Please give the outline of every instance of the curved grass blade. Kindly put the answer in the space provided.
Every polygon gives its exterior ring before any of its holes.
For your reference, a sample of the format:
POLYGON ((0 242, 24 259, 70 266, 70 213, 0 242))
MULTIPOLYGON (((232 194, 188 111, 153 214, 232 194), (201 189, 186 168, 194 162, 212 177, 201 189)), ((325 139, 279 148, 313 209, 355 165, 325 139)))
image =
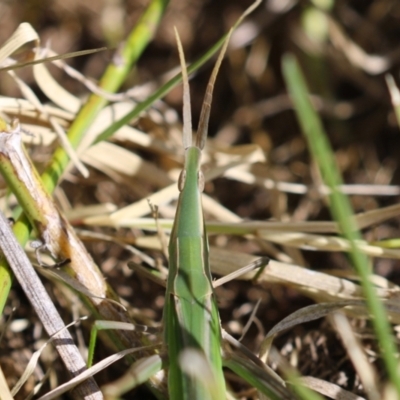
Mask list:
MULTIPOLYGON (((138 103, 133 110, 122 118, 111 125, 98 136, 94 143, 97 143, 110 137, 120 128, 124 125, 129 123, 133 119, 139 116, 139 114, 147 109, 156 101, 165 96, 165 95, 182 81, 182 74, 179 73, 150 96, 145 101, 138 103)), ((203 65, 223 46, 229 34, 229 32, 220 38, 205 54, 189 66, 187 69, 188 74, 198 70, 203 65)), ((246 10, 231 28, 233 32, 248 14, 249 15, 254 9, 258 7, 262 0, 258 0, 246 10)))

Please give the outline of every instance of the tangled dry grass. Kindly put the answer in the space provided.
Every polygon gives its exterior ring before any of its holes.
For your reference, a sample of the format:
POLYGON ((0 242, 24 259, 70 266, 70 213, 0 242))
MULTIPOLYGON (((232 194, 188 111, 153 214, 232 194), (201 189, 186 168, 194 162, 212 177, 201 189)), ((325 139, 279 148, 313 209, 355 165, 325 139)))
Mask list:
MULTIPOLYGON (((267 1, 245 21, 234 36, 215 89, 205 161, 206 183, 204 207, 210 234, 212 268, 216 275, 224 275, 252 260, 257 255, 266 255, 274 259, 255 285, 244 276, 216 289, 223 328, 240 338, 251 315, 252 323, 242 342, 257 354, 265 340, 266 333, 289 314, 313 304, 360 300, 363 294, 347 254, 348 246, 330 215, 327 193, 298 126, 282 76, 281 57, 289 51, 299 58, 312 94, 313 103, 320 112, 345 183, 342 189, 350 198, 364 240, 359 246, 368 256, 378 294, 388 302, 395 333, 398 329, 399 252, 395 239, 399 238, 399 128, 386 78, 390 74, 397 83, 400 58, 398 43, 400 5, 394 0, 360 2, 339 1, 322 13, 312 1, 267 1)), ((128 307, 131 315, 139 324, 160 327, 164 298, 164 288, 127 267, 128 261, 158 265, 163 274, 166 263, 147 200, 158 207, 162 230, 168 230, 175 208, 177 175, 182 161, 180 132, 181 88, 176 88, 108 140, 79 151, 75 165, 70 164, 54 194, 57 204, 75 228, 107 280, 128 307)), ((0 114, 6 121, 17 117, 28 134, 23 138, 39 172, 46 168, 58 144, 55 127, 67 130, 90 93, 115 53, 111 50, 48 65, 53 78, 66 92, 54 92, 41 64, 1 75, 0 85, 0 114)), ((221 37, 249 3, 245 1, 189 2, 172 1, 156 35, 117 96, 108 96, 112 104, 87 131, 93 137, 168 80, 178 65, 172 26, 178 26, 188 60, 194 60, 221 37)), ((146 2, 55 2, 1 3, 1 44, 7 40, 21 22, 29 22, 37 31, 46 55, 102 47, 117 48, 143 11, 146 2)), ((326 398, 373 398, 362 378, 362 361, 358 366, 346 341, 352 336, 340 315, 315 320, 306 313, 273 340, 280 353, 307 378, 309 387, 321 386, 326 398)), ((16 383, 32 354, 47 338, 18 283, 14 282, 3 313, 2 328, 10 314, 13 321, 2 332, 0 364, 10 388, 16 383)), ((352 330, 365 354, 365 362, 373 367, 372 388, 386 379, 373 333, 364 309, 358 305, 346 311, 352 330)), ((24 398, 50 370, 42 394, 63 381, 63 367, 55 352, 48 348, 17 398, 24 398)), ((66 323, 85 313, 78 299, 54 280, 43 280, 66 323)), ((195 73, 191 81, 193 114, 196 126, 211 62, 195 73)), ((101 385, 116 379, 127 368, 122 361, 95 376, 101 385)), ((227 375, 238 398, 256 398, 256 391, 227 375)), ((1 207, 8 215, 17 205, 3 181, 1 207)), ((83 350, 92 321, 75 328, 72 333, 83 350)), ((95 353, 98 361, 112 351, 105 344, 95 353)), ((22 51, 14 57, 22 62, 30 51, 22 51)), ((147 398, 146 389, 140 389, 135 398, 147 398)), ((326 314, 324 309, 314 309, 311 315, 326 314)))

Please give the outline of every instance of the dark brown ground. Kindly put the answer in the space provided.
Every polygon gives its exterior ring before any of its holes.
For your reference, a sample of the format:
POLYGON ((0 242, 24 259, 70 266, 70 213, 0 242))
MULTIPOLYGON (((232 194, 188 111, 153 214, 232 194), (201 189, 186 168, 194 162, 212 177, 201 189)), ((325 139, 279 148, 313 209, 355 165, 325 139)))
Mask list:
MULTIPOLYGON (((216 86, 210 124, 210 136, 217 136, 229 144, 257 143, 264 151, 270 164, 270 176, 275 179, 310 184, 316 181, 310 166, 309 155, 290 106, 281 96, 286 93, 281 71, 281 57, 288 52, 294 52, 301 62, 312 93, 322 97, 324 122, 346 183, 400 185, 398 162, 400 154, 400 136, 384 77, 389 72, 398 82, 400 59, 398 46, 400 34, 400 4, 396 0, 344 1, 338 0, 329 14, 349 37, 368 54, 381 56, 389 60, 390 66, 383 71, 372 73, 350 63, 332 42, 332 37, 322 44, 320 49, 306 41, 300 24, 310 6, 308 1, 294 1, 292 7, 278 13, 272 11, 272 2, 265 2, 247 19, 259 31, 250 45, 230 51, 222 66, 216 86), (344 104, 353 107, 349 113, 341 111, 344 104)), ((131 29, 147 2, 143 1, 115 2, 123 13, 121 31, 107 42, 101 23, 106 2, 94 0, 90 2, 56 1, 4 1, 0 3, 0 43, 4 42, 22 21, 30 22, 37 30, 45 44, 48 39, 53 49, 60 53, 106 46, 115 47, 131 29)), ((236 0, 204 1, 198 0, 188 1, 174 0, 171 4, 156 37, 144 54, 128 85, 154 80, 178 64, 176 48, 171 26, 176 25, 180 32, 187 59, 193 61, 221 36, 251 2, 236 0)), ((340 341, 328 323, 317 321, 295 328, 278 338, 275 344, 287 354, 293 352, 292 346, 299 348, 298 367, 302 374, 318 377, 338 384, 353 393, 364 395, 340 341)), ((244 305, 254 306, 259 297, 263 299, 257 315, 265 331, 295 310, 312 302, 292 289, 277 286, 255 287, 248 283, 232 282, 217 291, 221 306, 221 319, 226 328, 233 319, 245 324, 250 314, 239 312, 244 305)), ((114 288, 137 310, 156 321, 161 320, 163 289, 143 278, 135 281, 123 275, 120 270, 129 258, 129 254, 107 244, 99 243, 88 247, 114 288)), ((18 307, 14 318, 28 318, 30 327, 19 334, 2 338, 0 363, 10 384, 19 377, 41 328, 19 288, 15 283, 5 314, 9 314, 11 307, 18 307)), ((226 207, 244 218, 262 220, 273 218, 271 195, 267 190, 219 178, 206 187, 206 191, 226 207)), ((330 214, 324 203, 309 196, 287 194, 283 208, 290 220, 330 220, 330 214)), ((98 187, 107 188, 103 174, 92 170, 89 183, 74 184, 66 181, 62 185, 72 204, 92 204, 98 201, 98 187)), ((88 77, 96 80, 100 77, 112 54, 108 52, 72 59, 69 63, 88 77)), ((312 268, 349 268, 348 259, 343 255, 321 252, 303 252, 306 264, 312 268)), ((192 108, 196 127, 204 91, 213 63, 207 63, 191 82, 192 108)), ((352 202, 356 213, 397 203, 398 197, 377 195, 373 196, 352 196, 352 202)), ((104 198, 121 206, 139 199, 126 188, 111 184, 104 198)), ((399 284, 398 260, 375 259, 374 271, 399 284)), ((396 219, 367 232, 366 239, 373 240, 399 236, 399 225, 396 219)), ((254 324, 243 342, 256 352, 262 333, 254 324)), ((2 73, 0 95, 19 96, 17 87, 2 73)), ((86 94, 86 89, 57 71, 59 80, 69 90, 78 94, 86 94)), ((181 89, 170 92, 165 101, 177 110, 181 109, 181 89)), ((101 385, 122 374, 122 369, 115 368, 96 376, 101 385)), ((20 71, 19 76, 36 88, 27 68, 20 71)), ((146 158, 159 164, 163 161, 143 153, 146 158)), ((246 251, 246 242, 231 245, 246 251)), ((146 392, 136 392, 136 398, 148 398, 146 392)), ((71 320, 70 311, 64 311, 66 320, 71 320)), ((97 355, 99 359, 109 353, 105 351, 97 355)), ((32 387, 32 382, 26 386, 26 394, 32 387)), ((118 234, 128 234, 125 229, 118 234)))

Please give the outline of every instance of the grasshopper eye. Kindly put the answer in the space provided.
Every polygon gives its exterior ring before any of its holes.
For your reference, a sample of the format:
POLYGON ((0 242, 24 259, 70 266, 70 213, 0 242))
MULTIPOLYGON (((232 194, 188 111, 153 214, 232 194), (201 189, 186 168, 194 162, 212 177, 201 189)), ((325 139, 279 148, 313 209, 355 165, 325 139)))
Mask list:
POLYGON ((200 192, 203 192, 204 190, 205 182, 204 175, 202 171, 199 171, 198 174, 197 178, 198 182, 198 188, 200 192))
POLYGON ((185 184, 186 178, 186 171, 187 170, 183 169, 180 174, 179 176, 178 183, 178 189, 181 193, 182 192, 185 184))

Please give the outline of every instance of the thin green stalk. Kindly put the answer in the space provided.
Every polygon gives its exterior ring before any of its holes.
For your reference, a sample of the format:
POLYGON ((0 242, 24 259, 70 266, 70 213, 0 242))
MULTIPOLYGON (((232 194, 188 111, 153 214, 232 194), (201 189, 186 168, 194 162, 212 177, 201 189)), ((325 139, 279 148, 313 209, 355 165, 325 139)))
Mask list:
POLYGON ((396 348, 385 308, 377 295, 373 285, 370 280, 370 272, 368 266, 368 258, 357 249, 356 241, 361 239, 349 200, 338 190, 338 186, 342 184, 342 180, 337 168, 333 153, 319 117, 313 108, 308 95, 308 90, 298 63, 292 55, 286 55, 283 60, 283 69, 285 80, 295 106, 296 114, 312 154, 318 165, 325 184, 332 190, 329 196, 331 211, 334 218, 338 223, 343 236, 349 240, 351 248, 351 257, 354 265, 360 277, 368 309, 372 317, 372 321, 391 382, 396 388, 398 394, 400 395, 400 381, 397 369, 396 348))
MULTIPOLYGON (((157 100, 161 98, 182 81, 182 74, 180 73, 173 78, 150 96, 144 101, 140 103, 129 113, 111 125, 100 134, 94 142, 97 143, 110 137, 113 133, 136 117, 148 108, 157 100)), ((205 54, 187 68, 189 74, 197 70, 217 52, 223 45, 229 33, 227 33, 220 38, 205 54)), ((244 18, 260 5, 261 0, 256 0, 238 19, 231 29, 233 31, 240 25, 244 18)))
MULTIPOLYGON (((133 30, 119 54, 114 57, 115 62, 109 65, 100 81, 99 86, 106 91, 111 92, 115 92, 122 84, 131 70, 133 64, 137 61, 152 38, 169 1, 167 0, 153 0, 144 13, 133 30)), ((90 126, 98 114, 104 107, 108 101, 102 97, 95 94, 92 94, 69 129, 68 138, 71 144, 75 148, 78 146, 87 130, 90 126)), ((69 158, 63 148, 59 148, 55 153, 51 164, 42 176, 43 182, 49 191, 53 191, 61 175, 69 162, 69 158)))
MULTIPOLYGON (((182 81, 182 74, 180 72, 147 98, 145 101, 138 103, 134 109, 123 117, 115 122, 106 129, 96 138, 95 143, 97 143, 107 139, 113 135, 117 130, 127 124, 135 118, 139 116, 139 114, 146 110, 156 101, 162 98, 172 89, 182 81)), ((227 36, 225 35, 202 56, 188 67, 188 72, 189 74, 197 70, 209 60, 220 48, 227 36)))

